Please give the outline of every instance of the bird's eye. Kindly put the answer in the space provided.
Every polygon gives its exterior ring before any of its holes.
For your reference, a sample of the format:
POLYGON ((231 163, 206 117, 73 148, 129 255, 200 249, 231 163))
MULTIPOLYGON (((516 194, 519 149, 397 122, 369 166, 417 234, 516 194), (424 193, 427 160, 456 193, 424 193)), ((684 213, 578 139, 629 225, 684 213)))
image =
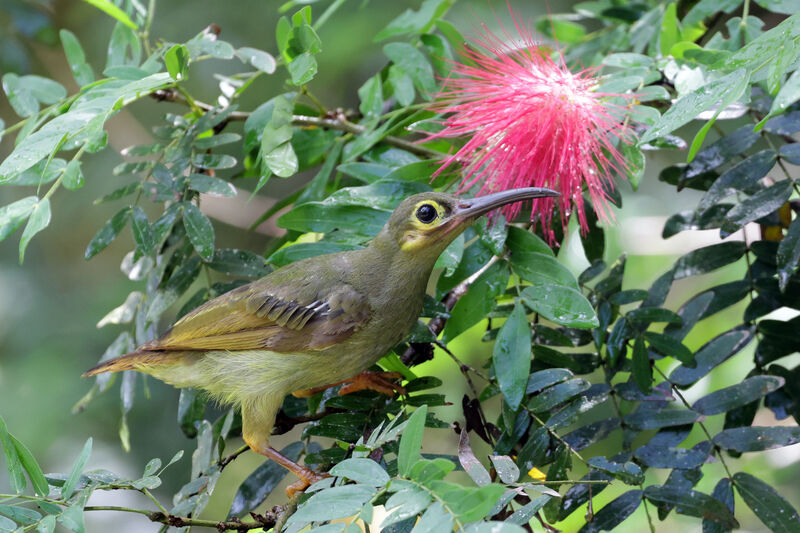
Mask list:
POLYGON ((418 208, 416 212, 416 216, 421 222, 426 223, 430 223, 436 219, 438 215, 437 210, 432 205, 428 204, 424 204, 418 208))

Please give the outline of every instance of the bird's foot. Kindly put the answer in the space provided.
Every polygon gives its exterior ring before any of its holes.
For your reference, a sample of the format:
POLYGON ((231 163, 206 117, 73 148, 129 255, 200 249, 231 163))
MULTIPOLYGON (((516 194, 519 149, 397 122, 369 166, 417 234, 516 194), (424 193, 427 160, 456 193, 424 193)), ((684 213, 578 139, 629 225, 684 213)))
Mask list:
POLYGON ((407 390, 403 387, 389 380, 392 379, 400 379, 404 376, 397 372, 383 372, 365 371, 349 379, 334 383, 325 386, 291 392, 293 396, 300 398, 310 397, 333 386, 340 385, 345 385, 339 390, 339 395, 344 395, 363 390, 373 390, 388 396, 395 396, 396 394, 405 395, 407 390))
POLYGON ((404 376, 397 372, 383 372, 365 371, 345 381, 345 385, 339 390, 339 395, 344 395, 363 390, 373 390, 391 397, 397 394, 403 395, 407 394, 405 388, 389 380, 400 379, 404 376))
POLYGON ((282 466, 297 476, 300 479, 286 488, 286 495, 290 498, 300 491, 304 490, 311 485, 327 477, 331 477, 326 473, 317 473, 307 467, 298 464, 271 447, 267 446, 263 448, 252 448, 256 451, 282 466))
POLYGON ((297 492, 301 492, 308 488, 309 486, 330 476, 326 473, 317 473, 307 468, 302 468, 303 471, 293 471, 299 478, 298 480, 290 485, 286 488, 286 495, 291 499, 297 492))

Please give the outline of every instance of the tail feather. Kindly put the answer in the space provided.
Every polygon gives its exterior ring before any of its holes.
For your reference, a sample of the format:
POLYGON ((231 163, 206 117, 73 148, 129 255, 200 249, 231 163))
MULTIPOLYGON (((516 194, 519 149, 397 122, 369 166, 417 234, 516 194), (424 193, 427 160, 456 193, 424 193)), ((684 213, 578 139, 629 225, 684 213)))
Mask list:
POLYGON ((141 370, 147 367, 158 366, 174 362, 181 354, 174 352, 152 351, 141 350, 143 351, 136 351, 102 362, 84 373, 82 377, 88 377, 107 372, 116 372, 128 370, 141 370))

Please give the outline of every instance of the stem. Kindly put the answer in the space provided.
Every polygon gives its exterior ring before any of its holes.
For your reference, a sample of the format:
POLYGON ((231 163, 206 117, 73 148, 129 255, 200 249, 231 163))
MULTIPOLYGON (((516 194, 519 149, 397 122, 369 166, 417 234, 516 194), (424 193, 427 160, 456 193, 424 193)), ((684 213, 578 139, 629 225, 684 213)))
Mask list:
POLYGON ((313 25, 313 29, 317 31, 321 28, 328 19, 331 16, 343 5, 345 0, 335 0, 322 14, 317 20, 315 24, 313 25))
POLYGON ((147 56, 150 56, 152 52, 150 46, 149 40, 150 30, 153 22, 155 9, 155 0, 149 0, 144 28, 142 30, 141 35, 141 39, 143 43, 145 50, 147 56))
MULTIPOLYGON (((544 427, 550 436, 554 438, 562 444, 577 458, 588 468, 590 469, 591 467, 578 451, 573 448, 552 429, 546 426, 545 422, 540 419, 533 411, 529 411, 530 414, 535 421, 542 427, 544 427)), ((555 481, 546 481, 545 484, 550 483, 555 483, 555 481)))
MULTIPOLYGON (((713 438, 703 422, 701 421, 696 422, 705 434, 708 440, 712 443, 714 452, 717 456, 725 470, 729 478, 734 477, 728 467, 720 450, 713 442, 713 438)), ((680 391, 658 367, 654 365, 653 368, 662 376, 664 380, 670 384, 671 389, 673 392, 689 410, 691 410, 691 406, 680 391)))
MULTIPOLYGON (((303 115, 293 115, 292 124, 296 126, 311 126, 348 132, 354 134, 362 134, 368 131, 366 127, 348 121, 343 113, 334 118, 309 116, 303 115)), ((192 99, 180 86, 173 89, 158 90, 151 94, 158 100, 166 101, 188 105, 197 112, 210 111, 214 106, 192 99)), ((440 159, 446 154, 396 136, 387 135, 382 139, 385 143, 408 151, 415 154, 435 159, 440 159)), ((237 112, 230 113, 227 120, 234 120, 238 121, 245 120, 250 116, 250 112, 237 112)))
POLYGON ((309 91, 306 85, 303 85, 301 90, 302 94, 306 96, 317 108, 321 115, 327 115, 328 111, 319 99, 309 91))
POLYGON ((272 527, 275 524, 276 518, 273 513, 268 513, 263 517, 264 519, 257 522, 243 522, 237 519, 222 521, 206 520, 187 517, 177 516, 162 512, 156 512, 119 506, 86 506, 83 511, 107 511, 126 512, 140 514, 147 516, 151 521, 175 527, 182 527, 193 526, 214 528, 221 532, 228 530, 238 531, 243 532, 255 529, 272 527))

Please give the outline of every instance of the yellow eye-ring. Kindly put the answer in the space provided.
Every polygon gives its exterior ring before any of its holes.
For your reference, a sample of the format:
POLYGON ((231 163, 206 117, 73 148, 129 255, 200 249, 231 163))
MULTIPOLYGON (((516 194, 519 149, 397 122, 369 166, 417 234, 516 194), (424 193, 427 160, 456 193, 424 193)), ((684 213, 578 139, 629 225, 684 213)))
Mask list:
POLYGON ((427 202, 422 203, 416 208, 415 215, 418 220, 424 224, 430 224, 436 220, 439 216, 439 212, 437 208, 434 204, 427 202))

